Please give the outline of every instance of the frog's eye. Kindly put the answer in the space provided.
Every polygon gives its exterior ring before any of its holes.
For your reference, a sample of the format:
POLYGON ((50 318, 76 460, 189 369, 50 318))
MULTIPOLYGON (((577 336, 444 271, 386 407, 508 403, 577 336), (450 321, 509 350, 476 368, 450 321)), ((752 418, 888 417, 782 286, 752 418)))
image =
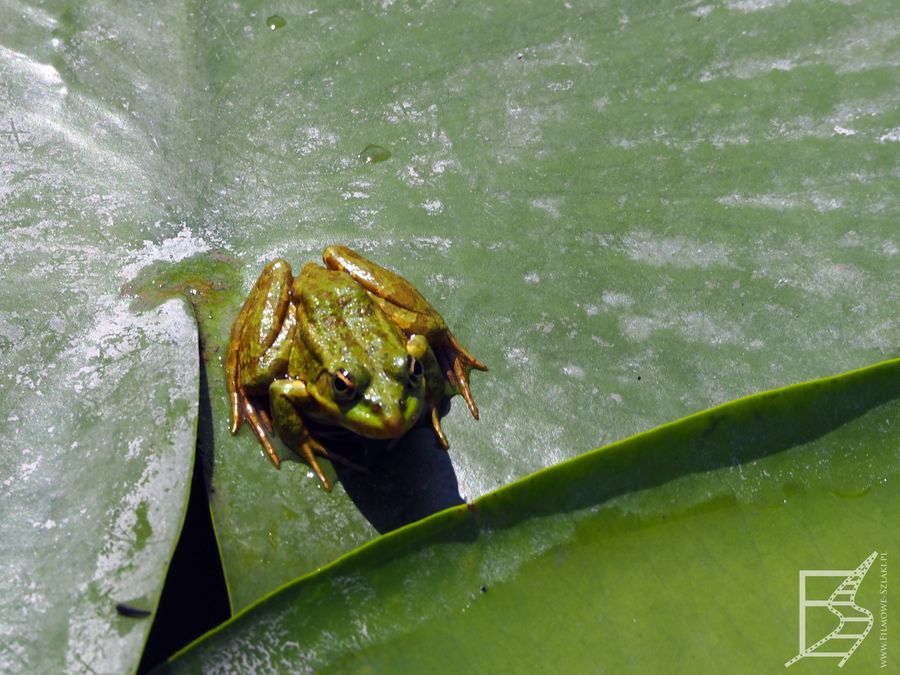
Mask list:
POLYGON ((332 386, 335 399, 347 401, 353 398, 356 391, 356 385, 353 376, 344 368, 339 368, 335 373, 333 377, 332 386))
POLYGON ((420 360, 410 354, 407 358, 407 371, 410 384, 414 386, 418 385, 422 378, 424 370, 420 360))

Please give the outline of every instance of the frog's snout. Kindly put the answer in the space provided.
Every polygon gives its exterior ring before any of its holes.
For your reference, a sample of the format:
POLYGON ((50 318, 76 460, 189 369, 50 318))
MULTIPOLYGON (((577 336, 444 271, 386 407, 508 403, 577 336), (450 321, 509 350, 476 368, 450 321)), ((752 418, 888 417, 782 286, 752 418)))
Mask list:
POLYGON ((415 423, 419 417, 418 410, 405 399, 389 402, 373 402, 369 404, 368 411, 373 420, 363 429, 359 432, 366 436, 386 439, 399 437, 405 434, 415 423))
POLYGON ((390 438, 395 438, 404 434, 411 426, 403 413, 402 406, 402 401, 397 404, 391 405, 386 411, 383 407, 378 413, 380 418, 380 423, 386 436, 390 438))

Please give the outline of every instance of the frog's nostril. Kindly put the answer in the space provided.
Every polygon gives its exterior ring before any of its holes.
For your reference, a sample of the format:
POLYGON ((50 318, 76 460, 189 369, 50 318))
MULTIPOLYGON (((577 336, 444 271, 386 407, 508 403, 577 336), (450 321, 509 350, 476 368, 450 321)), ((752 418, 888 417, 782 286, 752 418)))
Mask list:
POLYGON ((376 414, 381 412, 382 408, 381 404, 377 403, 372 403, 371 408, 372 412, 376 413, 376 414))

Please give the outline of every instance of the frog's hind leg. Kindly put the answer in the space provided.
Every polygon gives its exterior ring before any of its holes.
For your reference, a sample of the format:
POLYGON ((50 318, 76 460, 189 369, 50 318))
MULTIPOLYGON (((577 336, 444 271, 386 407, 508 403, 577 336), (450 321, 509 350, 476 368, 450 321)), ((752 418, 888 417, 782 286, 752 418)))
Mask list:
POLYGON ((231 407, 232 423, 231 432, 236 434, 243 421, 247 420, 257 438, 276 467, 281 465, 269 439, 272 425, 264 406, 255 402, 252 396, 261 394, 259 387, 275 374, 271 371, 282 367, 288 354, 293 325, 293 316, 289 310, 292 275, 289 263, 278 258, 266 266, 248 296, 232 326, 226 358, 226 381, 231 407), (266 369, 259 365, 264 355, 268 364, 266 369), (260 320, 261 315, 268 317, 267 323, 260 320))
MULTIPOLYGON (((478 420, 479 414, 472 396, 469 384, 469 374, 472 369, 487 371, 487 367, 467 351, 455 338, 448 328, 443 318, 412 284, 402 276, 380 266, 345 246, 334 245, 326 248, 323 254, 323 261, 328 268, 345 272, 374 296, 384 310, 407 337, 418 333, 424 336, 434 351, 445 377, 452 387, 462 395, 473 417, 478 420)), ((439 440, 443 432, 438 432, 439 440)))

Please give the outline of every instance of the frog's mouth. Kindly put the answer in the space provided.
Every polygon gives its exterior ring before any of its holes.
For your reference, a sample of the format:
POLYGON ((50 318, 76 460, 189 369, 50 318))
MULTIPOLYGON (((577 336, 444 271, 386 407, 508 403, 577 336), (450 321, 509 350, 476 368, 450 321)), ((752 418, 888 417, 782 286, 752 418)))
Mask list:
POLYGON ((416 423, 421 415, 423 407, 422 402, 417 398, 408 398, 388 405, 375 402, 361 401, 346 412, 342 426, 362 436, 375 439, 391 439, 400 437, 409 431, 416 423))

